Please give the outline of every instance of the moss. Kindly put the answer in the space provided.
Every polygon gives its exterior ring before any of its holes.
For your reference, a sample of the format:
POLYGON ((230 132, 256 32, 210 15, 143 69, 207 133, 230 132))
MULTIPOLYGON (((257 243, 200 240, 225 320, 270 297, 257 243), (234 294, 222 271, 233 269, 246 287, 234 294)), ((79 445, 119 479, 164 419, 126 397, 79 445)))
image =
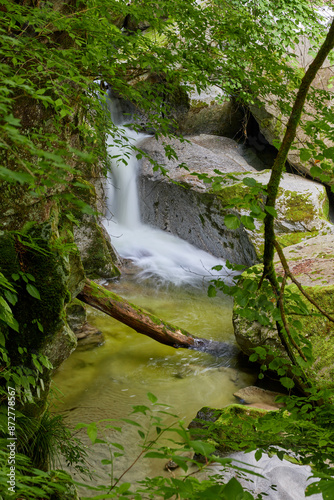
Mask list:
POLYGON ((115 278, 120 276, 120 271, 114 263, 116 257, 111 246, 109 246, 100 226, 92 219, 88 226, 86 221, 86 230, 88 229, 90 233, 90 238, 89 247, 85 253, 81 256, 86 275, 91 278, 98 278, 102 277, 109 278, 115 278))
POLYGON ((311 238, 317 236, 319 233, 319 231, 313 231, 311 232, 299 232, 287 233, 279 235, 276 236, 278 241, 282 247, 283 248, 296 244, 300 242, 305 238, 311 238))
POLYGON ((274 434, 265 438, 262 434, 257 431, 257 423, 260 418, 268 414, 267 410, 251 407, 244 405, 235 404, 219 409, 214 409, 207 407, 202 408, 198 413, 195 419, 190 423, 189 428, 193 439, 198 439, 205 440, 215 446, 216 450, 215 454, 225 454, 235 450, 242 450, 247 449, 249 443, 255 441, 259 447, 271 444, 278 444, 282 441, 281 437, 274 434))
POLYGON ((296 192, 286 190, 284 193, 286 200, 287 207, 286 212, 286 216, 287 220, 295 222, 299 222, 310 221, 316 216, 314 207, 312 203, 309 199, 311 195, 301 195, 296 192))
MULTIPOLYGON (((302 324, 298 332, 306 341, 311 343, 313 351, 313 356, 314 360, 310 367, 304 369, 306 374, 315 385, 319 388, 326 388, 332 390, 334 387, 334 346, 333 342, 334 332, 334 324, 326 318, 311 304, 303 296, 303 300, 308 306, 309 314, 296 314, 295 309, 295 303, 291 299, 287 299, 286 304, 287 317, 291 320, 297 320, 302 324)), ((242 350, 248 355, 252 353, 252 349, 259 345, 266 345, 278 348, 282 353, 284 352, 277 334, 277 331, 269 326, 265 327, 256 321, 252 322, 238 315, 234 309, 233 320, 237 342, 242 350)), ((304 287, 304 289, 317 304, 328 313, 334 316, 334 285, 304 287)), ((300 296, 301 294, 296 285, 289 284, 286 288, 286 293, 291 292, 300 296)))
POLYGON ((191 105, 190 112, 193 114, 199 113, 201 110, 209 107, 209 104, 203 101, 199 100, 191 100, 191 105))
POLYGON ((320 253, 315 257, 319 258, 330 259, 334 258, 334 254, 329 254, 322 252, 320 253))
POLYGON ((67 285, 68 273, 68 266, 61 254, 52 248, 52 238, 54 234, 50 222, 34 226, 27 234, 27 244, 22 243, 11 234, 3 234, 0 238, 0 252, 2 257, 0 267, 1 272, 13 283, 12 274, 28 273, 34 277, 35 281, 31 283, 38 289, 41 299, 34 298, 28 293, 25 281, 21 278, 15 282, 19 294, 17 303, 13 308, 14 314, 19 323, 19 333, 15 333, 15 338, 11 337, 10 346, 13 354, 15 354, 17 345, 26 346, 31 352, 36 352, 46 340, 51 337, 62 325, 64 305, 69 298, 67 285), (30 247, 32 241, 39 246, 40 251, 30 247), (36 318, 43 327, 43 332, 37 327, 36 318))
POLYGON ((239 182, 232 185, 224 186, 219 190, 214 192, 220 203, 221 209, 230 204, 231 200, 238 197, 243 198, 248 192, 250 189, 241 182, 239 182))

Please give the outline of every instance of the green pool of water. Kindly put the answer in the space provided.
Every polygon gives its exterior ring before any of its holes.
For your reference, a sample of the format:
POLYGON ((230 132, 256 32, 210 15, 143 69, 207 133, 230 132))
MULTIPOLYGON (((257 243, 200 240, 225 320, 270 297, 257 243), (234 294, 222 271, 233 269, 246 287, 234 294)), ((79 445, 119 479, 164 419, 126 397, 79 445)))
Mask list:
MULTIPOLYGON (((62 394, 61 399, 56 401, 57 411, 66 416, 67 424, 72 428, 79 422, 89 422, 110 418, 121 418, 129 415, 133 405, 148 404, 147 393, 153 393, 161 403, 165 404, 187 424, 194 418, 198 410, 204 406, 220 407, 235 402, 233 392, 254 382, 254 374, 244 371, 235 359, 221 358, 197 351, 168 347, 140 334, 102 313, 89 310, 89 321, 103 333, 105 340, 103 344, 88 350, 76 350, 59 369, 54 378, 54 385, 62 394)), ((113 286, 113 290, 135 304, 180 327, 199 337, 227 342, 234 345, 231 299, 224 296, 207 298, 206 289, 182 288, 155 288, 154 283, 138 284, 123 280, 113 286)), ((128 466, 129 462, 136 454, 139 440, 137 429, 132 426, 125 426, 122 433, 116 438, 126 447, 126 455, 117 459, 115 466, 117 475, 128 466)), ((151 474, 163 474, 163 464, 156 460, 143 460, 123 479, 131 482, 151 474)), ((90 467, 94 468, 101 477, 93 480, 96 485, 107 480, 108 470, 100 465, 100 460, 108 457, 108 451, 101 445, 94 445, 90 454, 90 467)), ((84 431, 80 431, 84 441, 89 444, 84 431)))

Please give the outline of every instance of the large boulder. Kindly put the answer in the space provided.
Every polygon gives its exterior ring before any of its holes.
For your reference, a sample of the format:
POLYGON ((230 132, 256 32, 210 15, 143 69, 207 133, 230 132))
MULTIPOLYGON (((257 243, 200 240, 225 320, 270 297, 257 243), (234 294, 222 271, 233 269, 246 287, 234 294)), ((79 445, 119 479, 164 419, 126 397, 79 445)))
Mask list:
MULTIPOLYGON (((334 255, 333 251, 334 243, 334 234, 320 235, 284 249, 284 253, 291 271, 310 297, 326 312, 334 317, 334 304, 333 300, 334 292, 334 255)), ((301 325, 300 332, 312 344, 314 361, 311 367, 306 369, 306 374, 317 387, 333 389, 334 385, 334 351, 332 338, 334 334, 334 323, 319 313, 318 309, 304 298, 309 310, 309 314, 302 314, 298 312, 290 311, 289 316, 300 321, 301 325)), ((238 313, 235 308, 233 316, 233 321, 236 339, 239 346, 245 354, 250 355, 255 347, 262 346, 267 346, 275 349, 284 356, 286 355, 280 342, 276 329, 269 325, 263 325, 256 321, 250 321, 238 313)), ((285 288, 300 296, 300 292, 295 284, 290 284, 285 288)), ((282 266, 276 258, 275 267, 278 274, 282 274, 282 266)))
POLYGON ((222 96, 221 89, 215 86, 211 86, 206 91, 202 91, 199 95, 195 90, 189 94, 189 101, 190 107, 188 111, 179 122, 179 132, 184 135, 189 135, 208 134, 220 136, 224 136, 233 138, 240 132, 243 116, 241 109, 237 108, 229 98, 222 102, 222 96))
MULTIPOLYGON (((259 125, 260 131, 269 143, 275 146, 279 142, 283 139, 288 118, 280 109, 278 103, 277 99, 274 95, 269 95, 266 100, 255 99, 254 104, 250 105, 249 109, 259 125)), ((313 121, 317 113, 314 104, 315 100, 309 99, 305 104, 300 126, 298 126, 295 140, 288 154, 288 160, 297 171, 304 175, 310 175, 310 169, 316 164, 313 158, 304 162, 300 157, 300 150, 306 147, 310 139, 309 135, 304 130, 302 125, 309 121, 313 121)), ((334 95, 331 86, 331 80, 333 76, 333 67, 327 59, 312 82, 311 91, 327 91, 333 100, 334 95)), ((309 55, 310 44, 307 39, 302 39, 300 43, 295 49, 296 61, 305 72, 313 57, 309 55)), ((326 147, 334 147, 334 141, 327 138, 325 141, 326 147)), ((333 175, 330 180, 326 182, 329 186, 334 183, 333 175)), ((320 138, 324 140, 323 133, 320 138)))
MULTIPOLYGON (((224 258, 239 264, 252 265, 259 260, 263 247, 263 222, 256 222, 256 229, 251 231, 241 226, 235 230, 228 230, 224 223, 225 214, 245 215, 246 211, 235 208, 227 208, 232 198, 245 196, 250 190, 243 182, 244 177, 251 177, 264 184, 269 181, 270 171, 257 171, 258 162, 248 156, 248 151, 241 145, 226 137, 217 137, 203 134, 198 136, 188 137, 184 143, 176 139, 161 141, 156 141, 154 137, 146 139, 140 144, 141 149, 157 163, 168 171, 168 175, 162 175, 160 171, 154 169, 150 161, 146 157, 142 162, 139 180, 141 215, 144 222, 170 232, 206 251, 220 258, 224 258), (177 158, 165 159, 164 144, 176 150, 177 158), (222 180, 221 186, 212 184, 210 177, 222 180), (181 167, 186 163, 187 169, 181 167)), ((325 188, 319 184, 291 174, 284 174, 277 203, 278 215, 276 222, 276 230, 286 246, 296 242, 307 235, 313 235, 320 231, 328 230, 331 226, 328 220, 328 201, 325 188)))

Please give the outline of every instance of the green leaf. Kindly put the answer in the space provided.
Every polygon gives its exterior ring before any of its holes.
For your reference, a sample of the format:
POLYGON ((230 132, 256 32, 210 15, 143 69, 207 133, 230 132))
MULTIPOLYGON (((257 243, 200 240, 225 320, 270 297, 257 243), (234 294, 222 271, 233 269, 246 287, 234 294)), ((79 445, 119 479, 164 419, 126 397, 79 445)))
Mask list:
POLYGON ((148 399, 154 404, 158 401, 158 398, 154 395, 152 393, 148 392, 147 395, 148 399))
POLYGON ((232 230, 238 229, 240 225, 240 221, 239 218, 234 215, 230 214, 229 214, 225 216, 224 221, 226 228, 232 230))
POLYGON ((135 405, 137 406, 133 406, 133 410, 132 413, 143 413, 145 416, 147 412, 151 409, 144 405, 135 405))
POLYGON ((190 441, 189 445, 190 445, 195 452, 206 457, 215 452, 216 448, 211 444, 204 441, 200 441, 196 440, 194 441, 190 441))
POLYGON ((323 175, 324 173, 323 169, 317 166, 312 166, 310 170, 311 175, 314 177, 319 177, 323 175))
POLYGON ((254 178, 246 177, 245 177, 242 182, 247 186, 252 187, 256 186, 257 182, 254 178))
POLYGON ((292 389, 295 385, 295 384, 292 379, 291 379, 288 377, 282 377, 281 379, 280 377, 280 382, 282 385, 288 389, 292 389))
POLYGON ((122 418, 121 420, 131 425, 139 427, 142 427, 142 425, 135 421, 127 418, 122 418))
POLYGON ((301 161, 305 162, 309 160, 312 156, 312 152, 309 150, 304 148, 300 150, 300 157, 301 161))
POLYGON ((266 212, 270 214, 272 216, 276 218, 278 214, 277 213, 277 212, 274 207, 268 206, 266 206, 264 207, 266 212))
POLYGON ((96 422, 93 422, 89 424, 87 428, 87 434, 90 439, 93 445, 95 443, 97 436, 97 426, 96 422))
POLYGON ((130 489, 131 485, 131 483, 126 482, 124 483, 123 483, 118 487, 117 492, 118 494, 122 494, 126 492, 130 489))
POLYGON ((144 456, 144 458, 158 458, 165 459, 169 457, 166 457, 166 454, 160 452, 150 451, 152 452, 147 452, 144 456))
POLYGON ((110 444, 118 449, 122 450, 123 452, 124 450, 124 446, 120 444, 115 442, 111 442, 110 444))
POLYGON ((41 300, 41 298, 39 292, 35 286, 29 283, 26 286, 27 292, 33 297, 37 299, 41 300))
POLYGON ((243 498, 243 495, 244 491, 240 483, 233 477, 232 477, 225 486, 224 490, 223 488, 224 500, 239 500, 243 498))
POLYGON ((254 221, 253 217, 244 215, 243 214, 240 218, 240 222, 248 229, 250 230, 254 230, 255 228, 254 221))
POLYGON ((8 302, 14 306, 17 302, 18 298, 16 293, 14 293, 9 290, 5 290, 4 293, 5 296, 8 302))
POLYGON ((215 297, 217 295, 217 291, 215 286, 210 284, 208 288, 208 289, 207 293, 209 297, 215 297))
POLYGON ((326 159, 330 159, 333 160, 334 158, 334 147, 328 147, 328 148, 323 150, 323 154, 326 159))
POLYGON ((8 182, 18 182, 21 184, 29 183, 33 183, 35 178, 31 175, 25 172, 14 171, 1 166, 0 169, 0 178, 8 182))

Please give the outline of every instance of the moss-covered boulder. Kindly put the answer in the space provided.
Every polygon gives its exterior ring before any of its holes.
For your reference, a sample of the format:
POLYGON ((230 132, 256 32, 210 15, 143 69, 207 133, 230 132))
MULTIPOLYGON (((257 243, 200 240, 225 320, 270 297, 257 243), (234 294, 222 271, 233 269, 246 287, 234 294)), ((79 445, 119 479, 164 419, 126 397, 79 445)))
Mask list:
POLYGON ((281 443, 281 437, 276 435, 275 441, 272 436, 257 432, 257 420, 268 413, 267 410, 251 407, 245 405, 233 404, 220 409, 215 409, 208 407, 202 408, 197 414, 195 418, 188 426, 190 430, 193 439, 206 441, 215 446, 215 454, 221 455, 225 455, 231 451, 247 449, 251 443, 256 443, 258 448, 281 443))
POLYGON ((98 214, 102 206, 103 202, 101 201, 102 195, 98 196, 98 190, 96 184, 100 176, 96 177, 91 177, 89 181, 80 178, 80 186, 74 190, 77 197, 91 207, 90 213, 85 213, 78 208, 74 213, 78 223, 73 229, 74 239, 76 245, 79 251, 81 260, 87 276, 91 278, 103 278, 110 279, 118 277, 121 274, 116 264, 120 265, 120 260, 111 244, 109 235, 103 226, 98 214))
MULTIPOLYGON (((39 395, 35 397, 35 404, 26 405, 24 410, 25 414, 38 415, 44 410, 52 371, 60 365, 76 347, 76 338, 67 323, 64 313, 66 305, 71 300, 71 293, 69 286, 71 267, 66 244, 60 236, 58 212, 54 209, 50 218, 43 223, 32 223, 23 227, 20 232, 1 231, 0 236, 0 252, 1 256, 0 271, 16 290, 16 300, 11 302, 11 308, 17 323, 16 332, 7 325, 1 321, 0 330, 6 339, 6 347, 12 367, 26 367, 33 370, 37 367, 32 356, 46 355, 53 366, 52 368, 44 367, 40 375, 44 381, 43 388, 39 395)), ((71 282, 72 291, 80 289, 83 282, 83 272, 77 273, 78 282, 71 282)))
MULTIPOLYGON (((224 258, 238 264, 252 265, 261 259, 264 243, 263 233, 264 227, 262 221, 256 220, 254 231, 241 226, 237 229, 231 230, 224 225, 225 214, 233 214, 237 216, 248 215, 249 211, 230 207, 233 198, 244 198, 251 190, 243 181, 245 177, 254 179, 265 186, 269 182, 270 170, 256 171, 249 162, 246 154, 242 147, 230 138, 202 135, 187 138, 190 142, 181 142, 175 139, 166 141, 176 151, 178 158, 167 160, 165 156, 162 141, 157 141, 153 138, 146 139, 140 144, 143 150, 168 171, 168 177, 154 170, 151 163, 147 159, 143 159, 139 180, 139 190, 141 194, 140 208, 143 221, 177 235, 198 247, 220 258, 224 258), (179 167, 185 163, 189 170, 179 167), (220 180, 222 185, 215 184, 215 179, 220 180)), ((319 232, 330 230, 331 226, 328 220, 328 201, 325 186, 291 174, 284 174, 280 188, 277 203, 278 216, 275 222, 275 231, 285 246, 295 243, 308 236, 313 236, 319 232)))
MULTIPOLYGON (((333 269, 334 257, 333 251, 334 239, 333 233, 316 237, 284 249, 285 254, 291 271, 304 288, 307 294, 327 313, 334 317, 334 273, 333 269)), ((303 298, 308 307, 308 313, 304 314, 300 311, 295 310, 293 300, 287 300, 287 307, 288 315, 291 319, 300 321, 300 333, 312 346, 314 360, 311 367, 305 369, 307 377, 319 388, 327 388, 332 390, 334 386, 334 349, 333 345, 334 331, 334 323, 321 314, 315 306, 303 298)), ((252 355, 254 347, 267 346, 277 351, 288 360, 280 341, 272 318, 267 326, 257 321, 250 321, 235 309, 233 317, 234 330, 237 342, 242 351, 248 355, 252 355)), ((295 284, 289 283, 286 288, 287 293, 292 292, 300 297, 301 293, 295 284)), ((276 258, 276 270, 278 274, 282 274, 282 267, 276 258)), ((266 359, 267 364, 271 361, 271 357, 266 359)))

